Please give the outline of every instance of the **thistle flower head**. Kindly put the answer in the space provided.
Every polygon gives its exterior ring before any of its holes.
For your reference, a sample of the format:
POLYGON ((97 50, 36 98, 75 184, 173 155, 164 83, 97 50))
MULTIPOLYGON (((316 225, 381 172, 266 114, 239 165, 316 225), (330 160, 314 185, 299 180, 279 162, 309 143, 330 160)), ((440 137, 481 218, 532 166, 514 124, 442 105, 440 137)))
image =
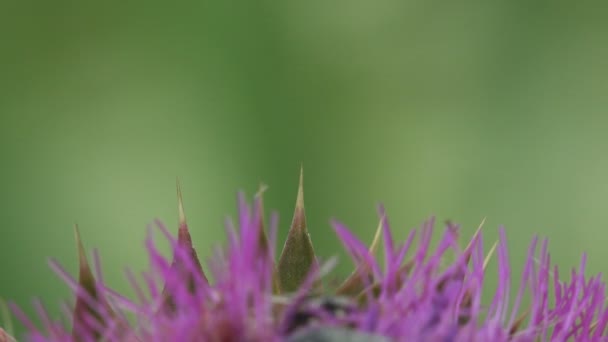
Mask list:
MULTIPOLYGON (((178 188, 179 231, 176 238, 158 220, 145 242, 151 265, 139 282, 131 271, 126 274, 136 293, 136 299, 130 300, 104 285, 99 258, 94 254, 94 273, 89 264, 76 226, 75 231, 80 266, 78 280, 74 279, 53 260, 50 264, 75 292, 76 302, 72 309, 65 310, 72 323, 72 328, 51 320, 41 304, 35 305, 44 327, 38 328, 13 304, 12 310, 28 329, 27 341, 39 342, 96 341, 289 341, 355 341, 366 342, 411 341, 608 341, 605 330, 608 318, 604 280, 600 276, 585 278, 586 258, 563 280, 556 265, 551 264, 547 240, 532 239, 522 274, 512 274, 505 232, 501 227, 498 242, 488 249, 480 228, 465 247, 461 248, 459 227, 449 223, 440 233, 439 244, 431 249, 431 242, 436 225, 432 219, 410 233, 404 241, 395 241, 385 210, 379 207, 380 222, 374 240, 370 246, 362 242, 342 223, 335 220, 330 224, 355 264, 354 272, 337 287, 321 286, 321 278, 331 271, 333 260, 322 262, 316 257, 306 222, 301 174, 294 216, 285 244, 278 258, 275 249, 278 224, 277 216, 273 215, 267 229, 264 222, 262 188, 250 206, 242 193, 238 198, 238 220, 226 222, 227 243, 217 249, 204 267, 200 263, 188 229, 179 183, 178 188), (492 300, 482 303, 482 292, 487 285, 486 268, 493 253, 498 265, 498 279, 492 300), (171 255, 167 258, 155 247, 158 232, 171 243, 171 255), (385 253, 378 259, 375 252, 380 243, 385 253), (516 286, 515 298, 510 298, 512 286, 516 286), (127 314, 133 314, 135 320, 128 321, 127 314), (530 297, 529 303, 523 304, 524 296, 530 297)), ((10 341, 10 337, 0 328, 0 342, 10 341)))

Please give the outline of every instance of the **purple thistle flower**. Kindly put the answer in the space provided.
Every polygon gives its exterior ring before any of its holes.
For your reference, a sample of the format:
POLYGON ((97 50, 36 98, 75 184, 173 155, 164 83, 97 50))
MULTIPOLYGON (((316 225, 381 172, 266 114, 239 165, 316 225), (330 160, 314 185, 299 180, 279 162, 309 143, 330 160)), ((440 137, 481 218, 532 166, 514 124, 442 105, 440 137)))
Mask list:
MULTIPOLYGON (((276 252, 277 215, 272 216, 267 233, 264 226, 262 193, 257 195, 252 207, 247 204, 244 195, 240 194, 238 222, 226 221, 227 245, 217 250, 203 269, 200 264, 187 227, 179 186, 179 227, 176 239, 160 222, 155 222, 163 236, 171 242, 172 258, 165 258, 157 249, 153 229, 145 242, 151 265, 140 284, 132 272, 127 271, 127 276, 136 293, 136 300, 127 299, 104 285, 99 257, 94 253, 94 272, 90 269, 77 229, 76 236, 80 262, 79 279, 74 279, 53 260, 50 265, 76 293, 75 309, 65 308, 66 315, 72 322, 72 328, 51 320, 41 304, 35 305, 44 327, 38 329, 15 304, 10 307, 28 329, 27 341, 37 342, 100 341, 207 341, 211 342, 238 341, 358 341, 362 342, 407 341, 607 341, 608 337, 605 332, 608 319, 605 284, 600 275, 589 278, 584 277, 586 259, 583 255, 579 268, 572 270, 568 280, 560 279, 557 266, 551 264, 547 240, 542 240, 538 254, 538 238, 532 240, 521 277, 511 274, 505 231, 501 227, 499 241, 487 250, 479 228, 465 249, 459 245, 459 228, 448 223, 436 248, 429 247, 435 225, 432 219, 422 226, 418 243, 414 243, 417 232, 413 230, 403 243, 396 242, 383 207, 379 208, 380 224, 371 248, 357 239, 344 224, 334 220, 331 225, 355 264, 355 271, 337 288, 321 287, 321 278, 331 271, 332 262, 318 262, 306 226, 303 202, 302 177, 292 226, 279 260, 275 264, 276 252), (498 264, 498 283, 491 301, 482 303, 487 263, 495 250, 498 264), (383 263, 374 256, 381 233, 384 250, 383 263), (510 297, 512 281, 521 278, 514 301, 510 297), (526 295, 531 301, 524 307, 521 302, 526 295), (127 314, 134 314, 135 321, 126 320, 127 314)), ((10 336, 0 329, 0 342, 11 341, 10 336)))

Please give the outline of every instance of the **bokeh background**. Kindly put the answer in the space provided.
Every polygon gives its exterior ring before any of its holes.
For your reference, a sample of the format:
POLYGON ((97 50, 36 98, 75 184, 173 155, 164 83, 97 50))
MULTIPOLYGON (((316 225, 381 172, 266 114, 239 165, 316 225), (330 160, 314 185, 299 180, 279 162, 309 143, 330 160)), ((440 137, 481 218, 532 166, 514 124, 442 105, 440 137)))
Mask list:
POLYGON ((304 165, 306 211, 316 250, 321 257, 342 256, 339 271, 345 273, 350 265, 328 223, 333 216, 342 220, 362 238, 370 240, 377 222, 376 204, 384 202, 399 237, 432 215, 460 223, 465 234, 471 234, 485 216, 487 241, 495 240, 499 224, 507 228, 515 270, 519 270, 532 235, 549 236, 552 256, 565 270, 577 264, 582 253, 589 252, 589 272, 606 271, 608 227, 608 115, 608 27, 604 7, 566 1, 495 1, 491 2, 409 1, 205 1, 165 3, 40 1, 30 2, 4 0, 0 8, 0 297, 13 300, 32 314, 31 299, 37 295, 57 314, 60 301, 70 298, 69 291, 47 266, 47 257, 55 257, 71 272, 77 271, 72 226, 77 221, 88 249, 99 248, 108 284, 131 295, 122 271, 127 265, 138 271, 148 266, 143 244, 147 226, 157 217, 173 228, 177 222, 175 177, 182 180, 186 212, 199 255, 209 257, 212 245, 223 241, 223 218, 235 213, 235 192, 242 190, 253 196, 261 181, 269 185, 265 206, 280 213, 280 238, 285 236, 293 213, 300 163, 304 165))

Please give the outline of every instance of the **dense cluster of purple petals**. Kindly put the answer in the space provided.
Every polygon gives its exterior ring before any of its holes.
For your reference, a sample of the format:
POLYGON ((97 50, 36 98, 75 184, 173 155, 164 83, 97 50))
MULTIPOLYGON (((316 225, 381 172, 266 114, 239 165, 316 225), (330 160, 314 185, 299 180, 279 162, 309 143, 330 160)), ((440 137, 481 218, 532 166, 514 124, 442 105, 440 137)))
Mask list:
MULTIPOLYGON (((69 329, 61 322, 52 321, 41 305, 36 305, 43 327, 38 329, 15 305, 12 309, 29 330, 25 340, 34 342, 101 341, 210 341, 306 341, 306 333, 332 327, 354 332, 358 341, 605 341, 608 316, 604 281, 598 276, 586 279, 584 255, 578 269, 572 271, 567 279, 560 278, 557 267, 552 265, 546 241, 532 240, 522 274, 512 274, 504 229, 495 247, 495 259, 498 264, 498 284, 490 302, 482 303, 487 260, 492 253, 483 240, 483 233, 479 230, 464 249, 460 247, 458 228, 448 223, 435 247, 430 248, 435 224, 431 219, 417 232, 413 230, 403 243, 395 243, 384 210, 380 209, 384 256, 382 262, 340 222, 332 221, 332 227, 357 266, 352 278, 360 281, 360 292, 346 296, 346 304, 338 310, 329 310, 322 304, 303 310, 312 298, 336 298, 335 289, 319 286, 319 280, 331 267, 331 262, 309 268, 297 292, 283 293, 276 288, 275 250, 277 226, 276 215, 270 221, 266 243, 260 243, 260 235, 265 237, 260 197, 250 208, 242 195, 239 199, 238 222, 227 221, 227 246, 218 249, 203 270, 196 257, 185 222, 181 222, 177 239, 158 222, 161 232, 171 242, 173 254, 168 259, 157 250, 152 229, 145 244, 150 258, 150 269, 143 273, 141 282, 129 271, 128 277, 136 293, 136 300, 129 300, 104 285, 99 258, 94 256, 94 272, 88 269, 85 256, 81 255, 80 279, 74 279, 55 262, 51 265, 76 292, 76 309, 65 308, 66 313, 72 320, 73 329, 69 329), (515 298, 510 298, 511 286, 515 286, 515 298)), ((325 341, 356 340, 335 333, 325 341)), ((0 341, 9 340, 0 329, 0 341)))

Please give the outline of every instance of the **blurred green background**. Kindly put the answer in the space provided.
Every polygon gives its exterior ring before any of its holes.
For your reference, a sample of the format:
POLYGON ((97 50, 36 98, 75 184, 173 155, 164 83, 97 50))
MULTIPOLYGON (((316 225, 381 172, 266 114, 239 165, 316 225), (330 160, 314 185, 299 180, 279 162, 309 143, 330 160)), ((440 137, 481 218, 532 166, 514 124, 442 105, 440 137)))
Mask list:
POLYGON ((432 215, 460 223, 470 235, 485 216, 488 241, 496 238, 498 225, 506 225, 515 269, 519 268, 532 235, 549 236, 552 255, 564 270, 577 264, 582 252, 589 252, 589 271, 606 271, 608 224, 608 135, 608 34, 604 7, 566 1, 502 1, 480 2, 420 1, 203 1, 188 3, 80 2, 2 1, 0 5, 0 161, 0 296, 17 302, 31 312, 30 298, 40 296, 54 313, 70 292, 46 265, 46 258, 53 255, 73 273, 77 267, 71 224, 78 221, 87 248, 99 247, 108 283, 131 296, 122 271, 128 265, 138 271, 148 266, 142 239, 154 217, 176 227, 175 176, 182 180, 186 212, 199 255, 209 257, 213 245, 223 240, 223 218, 235 213, 235 194, 239 189, 253 195, 261 181, 269 185, 265 206, 281 214, 280 238, 284 238, 293 213, 300 163, 304 164, 306 209, 312 237, 319 256, 342 255, 341 273, 350 266, 328 223, 333 216, 342 220, 363 239, 370 240, 377 222, 376 205, 383 201, 399 238, 432 215))

